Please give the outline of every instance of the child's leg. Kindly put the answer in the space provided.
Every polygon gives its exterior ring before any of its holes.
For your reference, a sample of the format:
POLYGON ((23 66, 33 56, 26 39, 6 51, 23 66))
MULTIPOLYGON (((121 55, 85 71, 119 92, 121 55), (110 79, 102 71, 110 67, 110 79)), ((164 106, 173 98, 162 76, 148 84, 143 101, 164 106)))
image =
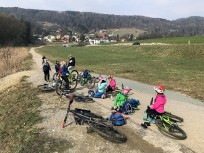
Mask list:
POLYGON ((96 92, 96 95, 95 93, 94 98, 101 98, 101 97, 103 94, 103 92, 96 92))

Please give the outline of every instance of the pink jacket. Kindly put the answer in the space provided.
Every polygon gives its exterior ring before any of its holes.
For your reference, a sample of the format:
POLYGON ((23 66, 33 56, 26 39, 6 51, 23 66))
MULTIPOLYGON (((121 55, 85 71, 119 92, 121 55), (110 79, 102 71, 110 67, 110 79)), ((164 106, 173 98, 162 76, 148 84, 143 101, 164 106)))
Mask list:
POLYGON ((115 79, 111 79, 109 83, 109 84, 112 88, 114 91, 116 88, 116 83, 115 79))
POLYGON ((158 113, 164 113, 164 105, 165 105, 167 101, 165 95, 161 94, 157 94, 157 95, 154 100, 154 103, 151 107, 151 109, 155 109, 158 113))

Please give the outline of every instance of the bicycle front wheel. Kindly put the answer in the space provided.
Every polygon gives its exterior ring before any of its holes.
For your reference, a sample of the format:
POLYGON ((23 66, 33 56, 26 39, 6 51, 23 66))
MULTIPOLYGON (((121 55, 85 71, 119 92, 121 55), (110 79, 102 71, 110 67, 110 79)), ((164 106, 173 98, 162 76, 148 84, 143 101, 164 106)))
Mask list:
POLYGON ((174 115, 169 112, 165 112, 165 115, 169 117, 171 119, 175 121, 180 123, 184 121, 184 119, 178 116, 174 115))
POLYGON ((71 73, 71 77, 73 77, 70 79, 74 80, 78 80, 78 76, 79 74, 77 70, 73 70, 71 73))
POLYGON ((160 130, 171 136, 175 137, 174 138, 182 140, 187 138, 187 136, 185 132, 179 127, 177 126, 179 125, 173 124, 171 125, 160 119, 156 119, 155 123, 159 129, 160 130))
POLYGON ((74 90, 77 86, 78 83, 77 80, 71 80, 69 83, 69 88, 70 90, 74 90))
POLYGON ((95 124, 90 124, 90 127, 94 129, 94 131, 98 133, 101 137, 112 142, 117 143, 123 143, 127 141, 127 137, 123 134, 119 133, 116 129, 112 128, 113 127, 99 125, 95 124))

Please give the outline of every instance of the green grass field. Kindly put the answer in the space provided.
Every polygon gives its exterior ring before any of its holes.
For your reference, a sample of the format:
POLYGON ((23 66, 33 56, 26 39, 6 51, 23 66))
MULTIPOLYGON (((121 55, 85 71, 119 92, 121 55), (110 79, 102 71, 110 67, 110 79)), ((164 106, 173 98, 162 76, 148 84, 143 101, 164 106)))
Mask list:
POLYGON ((118 77, 126 78, 153 85, 160 83, 164 84, 166 88, 184 93, 200 100, 204 101, 204 57, 204 44, 191 45, 170 45, 158 46, 160 45, 152 46, 107 46, 85 47, 71 47, 67 48, 60 46, 47 46, 43 48, 38 50, 39 54, 46 55, 51 61, 60 60, 68 60, 68 55, 71 54, 76 57, 76 69, 78 70, 89 69, 93 70, 97 73, 100 73, 108 75, 111 74, 118 77))

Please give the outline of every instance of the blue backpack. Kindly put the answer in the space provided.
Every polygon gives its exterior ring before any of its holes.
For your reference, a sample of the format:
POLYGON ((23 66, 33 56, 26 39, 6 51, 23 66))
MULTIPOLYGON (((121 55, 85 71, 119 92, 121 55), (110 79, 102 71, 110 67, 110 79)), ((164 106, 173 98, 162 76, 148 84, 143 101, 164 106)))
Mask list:
POLYGON ((88 70, 84 70, 83 74, 83 78, 88 78, 89 74, 89 71, 88 70))
POLYGON ((129 102, 133 108, 137 108, 138 106, 139 104, 140 106, 140 101, 133 98, 132 97, 129 101, 129 102))
POLYGON ((126 121, 122 114, 120 112, 116 112, 116 113, 111 114, 109 118, 110 120, 111 122, 112 120, 112 124, 115 126, 121 126, 126 124, 126 121))

